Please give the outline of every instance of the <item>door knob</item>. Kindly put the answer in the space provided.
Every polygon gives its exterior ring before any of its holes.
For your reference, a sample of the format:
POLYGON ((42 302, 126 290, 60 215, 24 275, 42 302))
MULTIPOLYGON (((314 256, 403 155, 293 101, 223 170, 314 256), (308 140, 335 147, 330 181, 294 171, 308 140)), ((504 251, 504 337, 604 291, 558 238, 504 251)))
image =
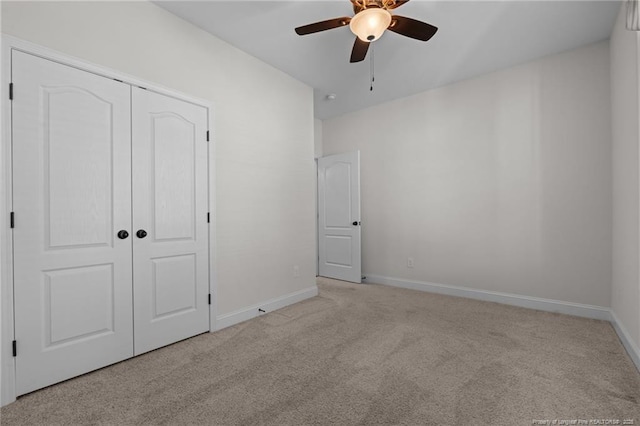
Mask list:
POLYGON ((129 235, 129 233, 125 230, 120 230, 117 234, 118 238, 122 239, 126 239, 129 235))
POLYGON ((141 229, 137 231, 136 234, 138 238, 143 238, 147 236, 147 232, 145 230, 141 229))
POLYGON ((360 222, 359 221, 355 221, 351 224, 355 226, 361 225, 360 224, 360 222))

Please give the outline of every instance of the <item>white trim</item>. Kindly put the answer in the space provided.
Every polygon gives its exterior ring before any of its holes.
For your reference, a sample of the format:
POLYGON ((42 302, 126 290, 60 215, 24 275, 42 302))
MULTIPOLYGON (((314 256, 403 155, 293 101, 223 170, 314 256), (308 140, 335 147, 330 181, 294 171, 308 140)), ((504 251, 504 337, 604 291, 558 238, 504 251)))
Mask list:
POLYGON ((11 79, 11 50, 8 42, 2 37, 2 86, 0 91, 2 110, 2 144, 0 148, 0 202, 1 206, 0 213, 0 309, 0 406, 6 405, 16 400, 15 379, 15 360, 12 354, 12 342, 14 338, 13 285, 12 233, 7 225, 10 212, 13 208, 12 204, 11 135, 11 103, 8 98, 8 90, 11 79))
POLYGON ((315 274, 317 278, 319 275, 319 212, 319 198, 318 184, 319 180, 318 171, 318 158, 314 158, 314 163, 315 186, 314 190, 315 224, 315 263, 316 269, 315 274))
POLYGON ((262 309, 267 313, 302 301, 314 297, 318 295, 318 287, 316 285, 276 298, 266 301, 262 303, 227 314, 222 315, 217 318, 217 331, 251 319, 264 314, 257 309, 262 309))
MULTIPOLYGON (((9 50, 14 49, 68 66, 108 78, 119 80, 126 84, 139 87, 200 106, 212 109, 212 103, 208 100, 196 97, 179 92, 156 83, 141 79, 131 75, 82 59, 8 35, 2 33, 2 41, 3 49, 9 50)), ((10 62, 8 68, 10 71, 10 62)))
POLYGON ((15 361, 12 354, 13 328, 13 262, 11 238, 12 234, 10 230, 6 225, 9 217, 9 212, 13 210, 11 191, 11 103, 9 99, 9 84, 11 80, 11 50, 5 47, 3 38, 2 59, 2 87, 0 91, 2 98, 2 146, 0 146, 0 203, 2 207, 0 211, 0 322, 0 406, 6 405, 16 400, 15 379, 15 361))
POLYGON ((6 405, 16 400, 15 379, 15 361, 12 355, 12 343, 14 336, 12 249, 12 235, 7 226, 9 213, 12 209, 11 176, 11 103, 8 98, 8 88, 11 81, 11 53, 13 49, 108 78, 119 80, 126 84, 144 88, 151 91, 207 108, 208 112, 208 128, 210 132, 209 153, 209 206, 211 217, 209 228, 210 247, 209 260, 210 264, 209 289, 213 299, 210 309, 210 331, 215 330, 217 306, 217 278, 215 234, 215 137, 213 104, 207 100, 184 94, 154 83, 47 48, 2 33, 1 43, 2 47, 2 86, 0 90, 2 110, 2 121, 0 155, 0 222, 0 382, 0 406, 6 405))
POLYGON ((627 330, 619 320, 614 311, 611 311, 611 323, 625 349, 638 370, 640 373, 640 350, 631 338, 627 330))
MULTIPOLYGON (((615 315, 612 308, 612 318, 615 320, 614 327, 620 338, 639 371, 640 371, 640 352, 637 346, 633 344, 634 340, 629 338, 629 334, 615 315)), ((635 31, 636 39, 636 71, 635 75, 637 95, 636 100, 636 112, 640 111, 640 32, 635 31)), ((640 296, 638 294, 636 304, 636 320, 638 325, 640 326, 640 304, 640 296)), ((640 121, 636 115, 638 131, 638 137, 640 140, 640 121)), ((637 236, 640 240, 640 228, 637 236)), ((639 260, 638 266, 640 269, 640 259, 639 260)), ((637 160, 640 162, 640 155, 637 160)), ((638 285, 637 280, 635 285, 638 285)))
POLYGON ((210 332, 216 331, 216 317, 218 309, 217 286, 218 279, 217 274, 218 269, 217 264, 217 248, 216 239, 217 235, 216 226, 217 221, 216 206, 216 175, 217 171, 216 164, 216 135, 214 123, 214 106, 209 104, 208 128, 209 132, 209 208, 210 215, 209 232, 209 290, 212 300, 210 307, 210 332))
POLYGON ((500 303, 510 305, 533 309, 601 320, 610 321, 611 317, 610 309, 605 307, 568 302, 514 294, 475 289, 466 287, 400 279, 368 274, 363 274, 367 277, 363 282, 374 283, 447 295, 500 303))

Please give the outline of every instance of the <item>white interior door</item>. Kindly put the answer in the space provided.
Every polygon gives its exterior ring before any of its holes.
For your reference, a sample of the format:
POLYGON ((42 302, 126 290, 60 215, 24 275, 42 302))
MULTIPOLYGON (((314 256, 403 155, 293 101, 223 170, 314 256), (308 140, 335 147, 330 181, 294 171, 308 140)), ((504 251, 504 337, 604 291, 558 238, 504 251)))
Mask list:
POLYGON ((361 282, 361 238, 360 215, 360 170, 359 151, 322 157, 318 161, 318 200, 319 274, 321 276, 359 283, 361 282))
POLYGON ((207 108, 142 89, 132 88, 133 124, 133 181, 134 297, 135 355, 139 354, 209 330, 208 281, 208 172, 207 108))
POLYGON ((17 342, 16 383, 18 395, 29 392, 132 356, 133 338, 131 284, 131 237, 122 240, 116 236, 119 230, 131 231, 130 86, 14 50, 12 54, 14 97, 12 102, 13 132, 13 209, 15 213, 14 257, 15 333, 17 342))

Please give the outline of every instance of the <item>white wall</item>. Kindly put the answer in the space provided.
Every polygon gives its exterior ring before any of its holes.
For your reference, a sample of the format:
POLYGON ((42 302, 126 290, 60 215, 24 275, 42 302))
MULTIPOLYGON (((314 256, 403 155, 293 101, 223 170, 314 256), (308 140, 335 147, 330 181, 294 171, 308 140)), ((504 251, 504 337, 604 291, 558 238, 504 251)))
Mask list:
POLYGON ((360 149, 361 155, 363 274, 468 287, 601 306, 610 305, 611 257, 611 164, 608 42, 603 42, 409 97, 323 122, 324 155, 360 149), (415 258, 415 268, 407 268, 407 257, 415 258))
POLYGON ((639 46, 638 33, 625 30, 626 8, 623 4, 610 40, 611 60, 611 76, 613 188, 613 251, 612 310, 636 346, 640 348, 640 253, 639 249, 640 193, 639 154, 640 132, 638 53, 639 46))

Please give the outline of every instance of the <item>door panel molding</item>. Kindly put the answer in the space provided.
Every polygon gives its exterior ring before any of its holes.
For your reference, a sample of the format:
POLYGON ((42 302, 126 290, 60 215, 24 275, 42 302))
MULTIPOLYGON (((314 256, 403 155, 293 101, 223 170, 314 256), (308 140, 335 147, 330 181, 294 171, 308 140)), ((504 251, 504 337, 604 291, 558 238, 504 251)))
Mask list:
MULTIPOLYGON (((44 86, 40 88, 43 110, 42 114, 46 130, 43 135, 44 149, 44 173, 48 186, 45 190, 45 216, 47 220, 45 224, 45 250, 77 249, 87 247, 113 246, 113 208, 114 178, 108 166, 113 166, 114 146, 114 119, 113 103, 91 91, 75 86, 65 85, 52 87, 44 86), (81 110, 88 116, 92 109, 103 109, 94 113, 104 115, 107 119, 102 130, 106 140, 101 143, 92 143, 89 147, 85 146, 93 140, 90 135, 101 134, 94 128, 100 124, 94 120, 83 129, 72 129, 83 134, 69 135, 69 129, 53 125, 57 122, 67 122, 75 118, 69 108, 64 108, 64 98, 85 98, 81 110), (73 192, 78 195, 70 202, 61 202, 51 196, 57 184, 65 186, 74 185, 73 192), (85 237, 86 241, 78 241, 77 238, 82 238, 85 224, 83 217, 92 216, 93 220, 100 219, 102 223, 102 231, 85 237), (95 160, 107 159, 101 165, 99 161, 92 162, 93 168, 68 161, 72 151, 79 151, 95 160), (55 142, 63 138, 67 140, 80 140, 76 147, 67 147, 60 152, 56 149, 55 142), (95 199, 95 193, 90 186, 99 182, 105 191, 101 199, 95 199), (104 168, 95 167, 100 165, 104 168)), ((68 99, 71 104, 75 99, 68 99)))
POLYGON ((152 299, 152 312, 150 321, 153 322, 172 316, 189 313, 195 311, 197 306, 197 284, 195 274, 191 273, 196 269, 196 257, 195 253, 188 253, 171 256, 167 256, 150 258, 153 270, 151 279, 152 299), (185 281, 183 286, 185 291, 178 294, 172 293, 173 289, 170 282, 167 278, 171 278, 173 274, 180 271, 182 265, 183 273, 179 276, 185 281), (190 279, 185 280, 185 275, 190 279))
POLYGON ((44 295, 43 299, 45 307, 44 325, 45 333, 44 350, 58 346, 66 345, 81 340, 86 340, 103 335, 113 333, 115 329, 115 305, 114 296, 115 286, 114 263, 96 265, 78 266, 47 271, 43 271, 44 278, 44 295), (65 306, 66 299, 71 295, 75 297, 83 296, 83 291, 90 304, 86 306, 65 306), (84 286, 73 285, 81 274, 90 275, 91 289, 84 286), (104 298, 89 298, 88 290, 98 288, 99 292, 93 291, 93 295, 104 293, 104 298), (68 282, 60 282, 66 276, 68 282))
MULTIPOLYGON (((150 159, 152 180, 151 185, 153 216, 150 237, 155 241, 192 241, 196 239, 196 223, 197 223, 195 187, 196 182, 195 165, 197 160, 196 149, 198 129, 195 123, 174 112, 165 111, 157 113, 153 112, 148 113, 152 123, 150 135, 151 141, 150 151, 151 155, 150 159), (172 174, 168 171, 176 167, 193 170, 193 173, 172 174), (183 129, 172 128, 171 123, 160 123, 168 119, 178 123, 183 129), (176 227, 177 221, 181 226, 176 227)), ((200 128, 203 141, 206 130, 200 128)))

